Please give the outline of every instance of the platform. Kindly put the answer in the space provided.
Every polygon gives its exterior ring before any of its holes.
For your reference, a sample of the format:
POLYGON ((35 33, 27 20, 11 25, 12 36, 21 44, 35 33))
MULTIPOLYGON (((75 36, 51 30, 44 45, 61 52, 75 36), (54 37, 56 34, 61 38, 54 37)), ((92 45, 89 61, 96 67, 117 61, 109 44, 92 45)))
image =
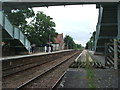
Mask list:
MULTIPOLYGON (((81 68, 76 68, 78 69, 74 68, 69 68, 71 69, 68 69, 59 86, 57 87, 60 88, 78 88, 82 89, 83 88, 90 88, 89 84, 90 86, 90 84, 87 77, 88 74, 85 69, 81 68)), ((92 69, 93 73, 93 77, 92 82, 93 80, 93 86, 94 84, 95 88, 118 88, 118 71, 113 69, 92 69)))
POLYGON ((105 56, 102 54, 97 54, 99 55, 93 54, 96 52, 92 51, 89 51, 89 55, 90 54, 92 59, 96 60, 97 62, 101 62, 102 65, 105 66, 105 56))
POLYGON ((75 69, 71 68, 69 69, 68 69, 65 75, 60 84, 58 88, 88 88, 88 84, 86 76, 87 76, 86 73, 87 72, 83 69, 75 69))
POLYGON ((22 55, 12 56, 4 57, 0 58, 0 60, 3 60, 16 59, 28 57, 38 56, 51 54, 63 52, 70 51, 74 50, 72 49, 68 49, 70 50, 63 50, 51 52, 48 52, 36 53, 26 55, 22 55))
MULTIPOLYGON (((69 68, 66 72, 66 73, 63 78, 59 86, 57 87, 60 88, 81 88, 79 89, 86 88, 118 88, 118 83, 119 81, 118 78, 119 80, 118 75, 118 71, 117 69, 109 68, 110 69, 104 68, 96 68, 94 67, 90 68, 92 67, 87 68, 89 67, 84 68, 78 67, 80 68, 69 68)), ((101 62, 104 66, 105 64, 105 60, 104 55, 94 55, 94 53, 95 52, 91 51, 84 50, 77 60, 76 61, 78 62, 87 61, 86 58, 87 56, 89 60, 90 61, 94 61, 101 62)))

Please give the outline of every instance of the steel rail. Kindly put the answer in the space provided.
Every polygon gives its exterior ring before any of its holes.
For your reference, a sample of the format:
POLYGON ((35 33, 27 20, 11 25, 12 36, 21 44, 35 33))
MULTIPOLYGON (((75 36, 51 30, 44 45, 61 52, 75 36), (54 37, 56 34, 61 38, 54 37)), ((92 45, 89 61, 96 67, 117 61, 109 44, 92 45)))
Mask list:
POLYGON ((70 57, 66 59, 58 64, 57 64, 50 68, 46 71, 38 75, 24 83, 15 88, 14 90, 18 90, 22 88, 30 83, 40 77, 41 77, 46 74, 53 70, 62 64, 68 61, 69 59, 78 54, 78 52, 76 53, 70 57))
MULTIPOLYGON (((35 66, 28 67, 24 69, 23 69, 10 73, 4 75, 4 73, 2 77, 6 77, 20 72, 33 68, 44 64, 50 62, 54 61, 53 60, 51 61, 47 61, 39 64, 33 65, 35 66)), ((28 63, 28 65, 29 65, 29 64, 28 63)))
POLYGON ((58 86, 63 78, 66 72, 66 70, 62 75, 52 87, 52 89, 50 90, 56 90, 58 86))
MULTIPOLYGON (((20 72, 27 70, 31 68, 33 68, 46 63, 49 62, 54 61, 52 60, 50 61, 44 61, 46 62, 36 64, 36 61, 33 65, 33 66, 28 67, 24 69, 19 70, 14 72, 8 73, 10 74, 5 74, 3 73, 3 76, 1 77, 6 77, 20 72)), ((6 68, 1 71, 3 72, 5 72, 5 71, 14 69, 15 68, 20 68, 18 67, 22 68, 20 67, 25 66, 32 64, 32 61, 31 63, 23 64, 18 65, 10 68, 6 68)), ((60 56, 59 58, 61 58, 60 56)), ((55 58, 55 60, 56 60, 56 59, 55 58)))

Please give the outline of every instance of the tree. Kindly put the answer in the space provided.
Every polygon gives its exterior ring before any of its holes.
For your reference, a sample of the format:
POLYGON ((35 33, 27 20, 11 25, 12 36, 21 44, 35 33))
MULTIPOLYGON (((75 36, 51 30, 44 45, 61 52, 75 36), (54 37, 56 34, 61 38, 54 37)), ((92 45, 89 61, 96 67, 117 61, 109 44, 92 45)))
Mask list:
POLYGON ((76 49, 80 49, 83 48, 81 44, 76 44, 76 49))
POLYGON ((96 31, 95 30, 92 34, 92 37, 91 35, 90 39, 86 44, 86 49, 94 50, 95 40, 96 31))
POLYGON ((32 8, 29 8, 25 9, 18 9, 8 10, 6 13, 11 23, 16 26, 20 28, 25 35, 27 36, 31 43, 38 44, 45 44, 50 41, 53 42, 54 42, 54 37, 57 36, 58 33, 55 31, 54 26, 55 28, 55 23, 53 22, 51 17, 46 15, 42 12, 38 12, 35 16, 35 14, 32 8), (30 22, 32 23, 27 24, 29 23, 25 20, 29 18, 33 18, 34 19, 30 22))
POLYGON ((64 39, 65 44, 65 48, 66 47, 69 49, 75 49, 76 46, 74 40, 73 42, 73 38, 68 35, 66 35, 64 39))
POLYGON ((85 50, 86 49, 90 48, 89 47, 89 40, 86 44, 85 50))
POLYGON ((53 42, 54 42, 54 37, 58 36, 57 35, 57 33, 54 28, 55 27, 55 23, 53 22, 51 17, 46 15, 42 12, 38 12, 36 15, 35 20, 34 18, 33 24, 32 22, 30 26, 26 28, 26 32, 24 33, 26 33, 28 38, 32 43, 39 44, 45 44, 50 41, 53 42))
POLYGON ((6 12, 5 13, 7 14, 8 18, 12 24, 20 28, 20 30, 21 28, 23 32, 24 32, 26 25, 27 27, 27 23, 26 19, 34 17, 35 13, 34 15, 34 12, 32 8, 27 8, 25 9, 13 9, 6 12))

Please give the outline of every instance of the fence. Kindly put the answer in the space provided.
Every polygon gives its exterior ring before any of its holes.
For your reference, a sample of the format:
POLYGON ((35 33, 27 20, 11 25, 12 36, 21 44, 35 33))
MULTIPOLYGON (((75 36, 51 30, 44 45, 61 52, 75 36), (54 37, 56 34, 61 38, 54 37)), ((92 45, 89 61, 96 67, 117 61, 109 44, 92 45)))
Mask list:
POLYGON ((34 53, 45 52, 45 48, 43 47, 35 47, 34 49, 34 53))
POLYGON ((106 43, 105 46, 105 65, 110 68, 115 68, 116 69, 120 68, 120 40, 111 40, 111 42, 110 43, 106 43))

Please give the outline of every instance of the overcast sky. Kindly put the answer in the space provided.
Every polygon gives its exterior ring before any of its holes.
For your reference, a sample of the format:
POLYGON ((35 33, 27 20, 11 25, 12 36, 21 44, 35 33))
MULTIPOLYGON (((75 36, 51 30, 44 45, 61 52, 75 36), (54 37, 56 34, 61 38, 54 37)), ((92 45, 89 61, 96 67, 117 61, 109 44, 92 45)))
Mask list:
POLYGON ((38 11, 43 11, 44 13, 45 14, 52 17, 54 22, 56 23, 56 27, 55 28, 58 33, 62 33, 65 35, 63 36, 68 35, 69 35, 74 39, 75 43, 80 44, 82 44, 84 47, 86 44, 86 43, 89 39, 92 34, 90 34, 91 31, 91 33, 96 30, 96 26, 98 19, 98 9, 96 9, 96 5, 66 5, 68 6, 63 7, 65 6, 51 6, 47 8, 47 7, 34 8, 32 9, 36 12, 35 13, 38 11))

